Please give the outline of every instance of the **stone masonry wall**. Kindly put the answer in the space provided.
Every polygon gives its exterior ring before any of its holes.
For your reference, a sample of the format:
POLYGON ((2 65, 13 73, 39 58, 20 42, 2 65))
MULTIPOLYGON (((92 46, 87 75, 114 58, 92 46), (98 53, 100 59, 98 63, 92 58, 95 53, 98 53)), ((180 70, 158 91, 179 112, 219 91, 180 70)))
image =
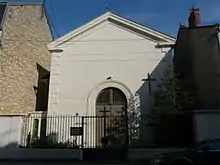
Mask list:
POLYGON ((19 113, 27 113, 35 111, 36 101, 36 95, 33 86, 37 86, 38 77, 37 64, 38 63, 49 71, 50 67, 51 54, 47 49, 47 43, 52 40, 52 38, 47 19, 42 5, 30 5, 25 5, 10 5, 8 8, 3 26, 2 38, 1 38, 0 61, 0 114, 19 113))

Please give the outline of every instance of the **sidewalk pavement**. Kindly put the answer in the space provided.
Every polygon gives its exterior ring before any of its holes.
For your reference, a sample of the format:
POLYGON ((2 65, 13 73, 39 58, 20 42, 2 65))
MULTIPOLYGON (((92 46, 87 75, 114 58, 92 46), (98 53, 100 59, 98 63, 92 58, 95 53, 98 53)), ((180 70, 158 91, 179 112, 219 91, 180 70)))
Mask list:
POLYGON ((34 165, 138 165, 136 164, 143 165, 141 164, 146 165, 148 164, 148 161, 140 161, 136 162, 136 161, 118 162, 106 162, 90 161, 0 161, 0 164, 3 165, 34 165))

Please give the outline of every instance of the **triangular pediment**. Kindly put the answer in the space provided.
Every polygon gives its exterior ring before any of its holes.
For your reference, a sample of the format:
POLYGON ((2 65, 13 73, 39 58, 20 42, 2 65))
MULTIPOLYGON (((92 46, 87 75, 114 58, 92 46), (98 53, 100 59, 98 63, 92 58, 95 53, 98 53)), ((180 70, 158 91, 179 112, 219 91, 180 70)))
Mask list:
POLYGON ((146 26, 141 25, 135 22, 117 15, 113 13, 109 12, 107 12, 99 17, 76 29, 72 31, 60 38, 54 41, 49 44, 48 45, 49 50, 50 50, 54 49, 63 44, 69 41, 75 37, 80 35, 94 27, 106 21, 110 22, 110 23, 128 30, 132 32, 142 36, 142 37, 147 38, 159 44, 162 43, 169 43, 174 44, 176 39, 175 38, 163 33, 153 29, 146 26))

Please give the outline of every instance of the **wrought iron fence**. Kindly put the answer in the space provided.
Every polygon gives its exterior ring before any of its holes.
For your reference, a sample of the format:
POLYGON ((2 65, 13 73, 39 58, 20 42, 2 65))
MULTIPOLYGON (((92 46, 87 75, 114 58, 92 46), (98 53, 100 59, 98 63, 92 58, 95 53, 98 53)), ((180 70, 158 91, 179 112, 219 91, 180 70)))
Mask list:
POLYGON ((140 130, 140 119, 133 116, 132 117, 118 116, 85 116, 63 115, 54 115, 48 116, 36 115, 32 115, 24 118, 22 134, 21 141, 21 147, 34 148, 97 148, 104 147, 123 148, 128 147, 137 142, 140 138, 141 131, 140 130))

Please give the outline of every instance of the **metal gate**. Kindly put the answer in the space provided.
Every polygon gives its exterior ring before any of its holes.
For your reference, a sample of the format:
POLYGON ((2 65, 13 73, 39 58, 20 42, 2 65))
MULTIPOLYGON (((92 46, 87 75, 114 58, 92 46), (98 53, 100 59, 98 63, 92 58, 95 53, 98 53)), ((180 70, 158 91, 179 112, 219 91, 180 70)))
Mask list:
POLYGON ((126 153, 128 145, 128 135, 127 118, 124 116, 88 116, 83 118, 83 121, 85 121, 85 140, 86 140, 83 152, 83 158, 86 160, 122 160, 126 158, 126 153))
POLYGON ((100 160, 101 158, 104 160, 113 160, 124 159, 126 156, 126 152, 129 142, 129 146, 140 137, 138 132, 139 128, 138 124, 139 120, 132 117, 128 119, 125 115, 113 116, 85 116, 63 115, 45 115, 43 116, 38 114, 24 117, 23 121, 23 127, 21 140, 20 145, 21 147, 32 148, 38 148, 75 149, 83 149, 84 159, 91 160, 100 160))
POLYGON ((84 148, 126 148, 128 143, 128 135, 127 118, 124 116, 85 116, 87 117, 83 117, 84 124, 84 128, 85 144, 84 148))
POLYGON ((35 148, 39 147, 52 148, 57 147, 58 149, 61 145, 62 147, 83 148, 126 148, 128 144, 128 135, 127 118, 124 116, 84 116, 62 115, 43 116, 39 115, 33 115, 24 117, 23 128, 21 142, 21 146, 26 147, 31 147, 35 148))

